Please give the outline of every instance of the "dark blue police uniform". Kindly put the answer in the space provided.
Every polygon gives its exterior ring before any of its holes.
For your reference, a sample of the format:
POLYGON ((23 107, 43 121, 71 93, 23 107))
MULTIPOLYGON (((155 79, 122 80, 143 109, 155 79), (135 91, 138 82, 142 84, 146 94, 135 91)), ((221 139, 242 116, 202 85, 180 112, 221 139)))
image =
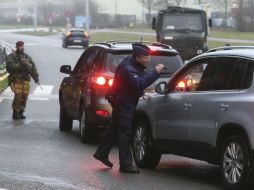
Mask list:
MULTIPOLYGON (((131 142, 132 126, 133 116, 135 112, 137 104, 139 99, 143 94, 144 89, 146 88, 159 78, 159 74, 154 70, 151 72, 146 72, 144 67, 136 61, 135 55, 139 54, 146 55, 151 52, 148 52, 139 48, 139 44, 135 45, 134 43, 133 47, 134 51, 134 55, 124 59, 121 64, 117 67, 114 79, 114 82, 111 88, 111 93, 115 96, 115 101, 112 105, 113 110, 112 113, 112 125, 106 131, 105 135, 94 156, 98 158, 102 158, 101 161, 108 160, 108 156, 111 149, 115 139, 117 135, 118 139, 119 151, 120 168, 129 168, 133 166, 133 160, 131 152, 131 142)), ((105 164, 109 166, 111 165, 105 164)))

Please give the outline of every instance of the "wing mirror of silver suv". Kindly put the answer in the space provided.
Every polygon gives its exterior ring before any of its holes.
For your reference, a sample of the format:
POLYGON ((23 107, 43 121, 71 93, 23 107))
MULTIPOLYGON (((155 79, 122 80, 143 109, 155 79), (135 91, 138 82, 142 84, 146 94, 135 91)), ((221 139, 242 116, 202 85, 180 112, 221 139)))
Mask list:
POLYGON ((160 82, 156 85, 155 90, 158 94, 166 94, 168 91, 167 85, 168 86, 167 82, 163 81, 161 82, 160 82))

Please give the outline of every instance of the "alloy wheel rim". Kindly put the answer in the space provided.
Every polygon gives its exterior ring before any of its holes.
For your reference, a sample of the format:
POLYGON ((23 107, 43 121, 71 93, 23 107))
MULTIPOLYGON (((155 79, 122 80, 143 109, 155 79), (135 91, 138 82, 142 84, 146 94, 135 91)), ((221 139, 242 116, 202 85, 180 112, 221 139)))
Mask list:
POLYGON ((234 184, 239 182, 242 176, 244 167, 244 161, 243 152, 239 144, 235 143, 232 143, 228 144, 225 150, 223 160, 223 168, 224 174, 227 180, 230 184, 234 184))
POLYGON ((144 157, 146 153, 147 143, 146 145, 147 141, 147 137, 144 129, 140 125, 136 131, 136 133, 134 139, 134 147, 135 147, 134 149, 136 157, 139 161, 143 160, 144 157))

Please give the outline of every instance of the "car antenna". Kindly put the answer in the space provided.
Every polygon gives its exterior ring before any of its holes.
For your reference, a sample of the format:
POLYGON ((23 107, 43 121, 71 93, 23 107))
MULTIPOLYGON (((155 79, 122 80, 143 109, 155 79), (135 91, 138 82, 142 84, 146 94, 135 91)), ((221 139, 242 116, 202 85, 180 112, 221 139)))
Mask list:
POLYGON ((143 42, 142 37, 141 35, 141 44, 143 42))

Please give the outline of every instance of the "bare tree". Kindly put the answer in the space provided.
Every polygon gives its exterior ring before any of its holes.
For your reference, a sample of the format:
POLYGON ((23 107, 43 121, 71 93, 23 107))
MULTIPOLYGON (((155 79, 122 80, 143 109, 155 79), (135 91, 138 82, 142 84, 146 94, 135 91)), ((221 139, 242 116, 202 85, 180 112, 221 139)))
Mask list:
POLYGON ((142 3, 143 7, 145 7, 148 11, 148 19, 147 17, 148 21, 149 23, 151 19, 151 16, 152 6, 153 8, 156 2, 156 0, 138 0, 142 3))
MULTIPOLYGON (((84 0, 72 0, 71 3, 70 8, 71 12, 75 15, 85 15, 86 5, 86 1, 84 0)), ((96 22, 96 21, 98 18, 98 12, 99 8, 98 4, 94 1, 90 1, 89 5, 89 9, 90 15, 92 18, 92 20, 96 22)))
POLYGON ((184 0, 175 0, 176 5, 179 6, 180 6, 183 1, 184 0))

